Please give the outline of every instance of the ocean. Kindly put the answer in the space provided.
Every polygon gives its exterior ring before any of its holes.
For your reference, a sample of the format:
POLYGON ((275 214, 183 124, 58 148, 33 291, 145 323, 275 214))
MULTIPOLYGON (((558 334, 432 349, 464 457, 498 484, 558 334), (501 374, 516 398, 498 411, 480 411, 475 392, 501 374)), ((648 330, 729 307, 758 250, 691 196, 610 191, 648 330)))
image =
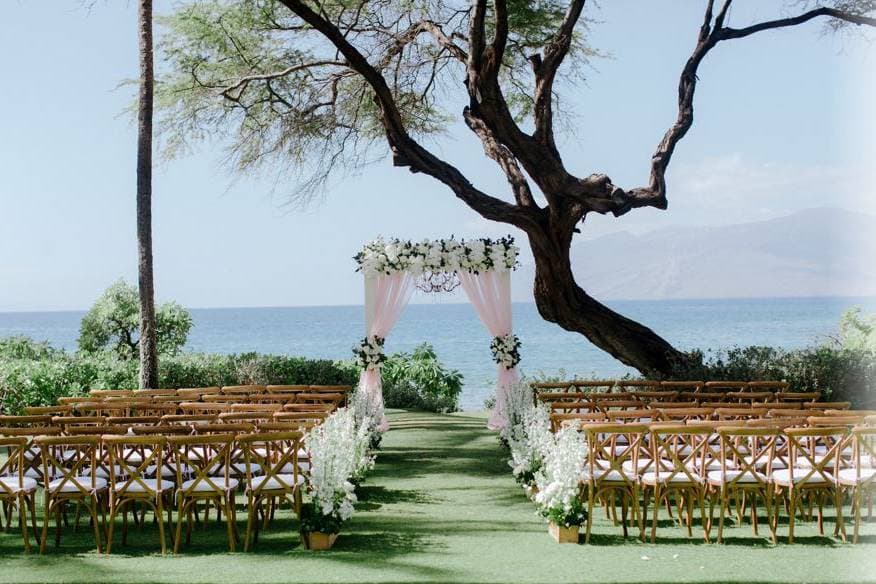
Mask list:
MULTIPOLYGON (((876 311, 876 298, 780 298, 768 299, 617 301, 608 303, 612 308, 650 327, 681 349, 721 349, 735 346, 764 345, 798 348, 817 343, 836 333, 839 317, 845 309, 858 305, 868 311, 876 311)), ((335 306, 329 307, 231 308, 191 310, 194 324, 185 349, 196 352, 236 353, 252 351, 334 359, 351 358, 351 347, 364 335, 363 306, 335 306)), ((492 392, 495 369, 489 350, 490 338, 469 304, 438 302, 409 305, 386 343, 387 352, 410 350, 420 343, 431 342, 443 364, 463 372, 465 385, 461 400, 462 409, 479 409, 492 392)), ((526 374, 594 375, 609 378, 632 371, 588 343, 581 335, 570 333, 542 320, 533 304, 514 304, 514 327, 523 344, 521 370, 526 374)), ((24 335, 75 351, 80 319, 85 312, 58 312, 0 313, 0 336, 24 335)))

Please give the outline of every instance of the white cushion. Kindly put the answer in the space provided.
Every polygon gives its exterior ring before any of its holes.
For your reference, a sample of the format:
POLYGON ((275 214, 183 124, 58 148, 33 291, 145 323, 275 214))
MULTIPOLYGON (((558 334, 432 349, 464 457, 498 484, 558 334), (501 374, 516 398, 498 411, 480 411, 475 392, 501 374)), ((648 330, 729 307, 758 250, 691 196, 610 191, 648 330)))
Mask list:
MULTIPOLYGON (((293 474, 293 462, 286 462, 280 470, 278 474, 293 474)), ((298 470, 303 472, 309 471, 310 467, 310 463, 305 461, 299 461, 298 466, 298 470)))
POLYGON ((872 468, 861 468, 859 472, 856 468, 848 468, 840 470, 835 478, 836 481, 842 484, 849 485, 853 485, 867 482, 873 480, 876 475, 876 469, 872 468))
POLYGON ((826 484, 827 480, 822 475, 807 468, 801 468, 797 467, 792 469, 783 469, 777 470, 772 473, 772 481, 778 484, 785 485, 796 484, 807 483, 805 484, 818 483, 826 484))
MULTIPOLYGON (((240 475, 245 475, 247 471, 247 464, 244 462, 239 462, 235 463, 232 463, 229 468, 229 472, 233 474, 240 475)), ((263 471, 261 465, 254 463, 250 463, 249 467, 250 471, 253 475, 259 475, 263 474, 263 471)))
MULTIPOLYGON (((803 457, 798 456, 796 462, 796 468, 813 468, 812 462, 808 459, 803 457)), ((814 458, 815 463, 819 465, 823 465, 826 459, 825 455, 816 455, 812 458, 814 458)), ((828 468, 832 469, 836 460, 834 456, 827 463, 825 470, 828 468)))
MULTIPOLYGON (((624 470, 630 473, 636 472, 640 473, 646 469, 653 469, 654 467, 650 458, 637 458, 635 470, 632 460, 625 460, 621 466, 624 470)), ((662 460, 661 463, 664 468, 671 468, 673 464, 672 461, 662 460)))
MULTIPOLYGON (((162 464, 161 475, 163 479, 173 479, 177 477, 176 469, 176 465, 162 464)), ((149 465, 145 470, 144 474, 148 476, 155 476, 156 472, 156 465, 149 465)), ((188 476, 191 472, 191 467, 183 463, 182 468, 182 476, 188 476)))
MULTIPOLYGON (((181 486, 181 490, 190 490, 194 484, 194 490, 194 492, 211 492, 217 490, 205 479, 192 479, 184 482, 181 486)), ((236 489, 239 482, 236 478, 229 478, 226 484, 224 477, 211 477, 212 483, 227 491, 236 489)))
POLYGON ((762 473, 755 471, 747 470, 743 471, 739 470, 728 470, 725 473, 720 470, 710 471, 707 475, 708 482, 714 484, 721 484, 735 482, 743 483, 768 482, 768 477, 762 473))
MULTIPOLYGON (((692 484, 691 476, 690 478, 683 472, 674 473, 670 471, 663 471, 659 472, 647 472, 642 475, 641 479, 642 483, 653 485, 659 483, 687 483, 692 484)), ((693 475, 693 482, 700 482, 703 480, 696 475, 693 475)))
POLYGON ((21 491, 28 493, 35 491, 37 487, 37 481, 32 478, 26 476, 20 479, 19 477, 7 476, 9 477, 0 477, 0 482, 4 488, 0 488, 0 493, 9 490, 17 493, 21 491))
POLYGON ((126 462, 133 465, 143 462, 144 458, 147 458, 152 455, 152 450, 147 448, 142 450, 127 448, 123 450, 123 457, 126 462))
POLYGON ((63 477, 52 480, 47 486, 49 491, 59 491, 63 493, 76 492, 80 491, 77 484, 83 489, 91 492, 93 483, 95 492, 105 489, 107 485, 107 481, 103 478, 86 476, 80 476, 67 479, 63 477))
POLYGON ((252 478, 252 489, 273 490, 288 489, 290 485, 299 485, 303 484, 304 480, 299 474, 297 477, 297 482, 294 474, 281 474, 270 477, 266 480, 264 476, 252 478))
POLYGON ((597 469, 592 474, 587 470, 585 470, 582 477, 583 480, 588 480, 593 479, 601 481, 614 482, 634 482, 636 478, 633 472, 626 476, 617 470, 597 469))
MULTIPOLYGON (((104 466, 100 466, 95 469, 94 474, 98 477, 109 478, 110 468, 104 466)), ((121 465, 113 465, 112 470, 115 477, 120 477, 126 475, 126 473, 121 465)), ((92 473, 90 467, 82 470, 84 476, 88 476, 92 473)))
MULTIPOLYGON (((137 493, 150 492, 157 493, 159 490, 157 479, 140 479, 140 481, 133 481, 129 483, 127 481, 120 483, 116 483, 115 492, 128 492, 137 493)), ((161 487, 160 489, 162 492, 173 488, 174 486, 173 482, 165 479, 163 479, 161 483, 161 487)))
MULTIPOLYGON (((707 471, 718 471, 722 470, 722 464, 720 459, 710 458, 706 460, 705 469, 707 471)), ((690 463, 687 465, 689 469, 699 470, 701 460, 699 458, 694 462, 690 463)), ((726 469, 735 469, 738 465, 732 460, 726 460, 726 469)))

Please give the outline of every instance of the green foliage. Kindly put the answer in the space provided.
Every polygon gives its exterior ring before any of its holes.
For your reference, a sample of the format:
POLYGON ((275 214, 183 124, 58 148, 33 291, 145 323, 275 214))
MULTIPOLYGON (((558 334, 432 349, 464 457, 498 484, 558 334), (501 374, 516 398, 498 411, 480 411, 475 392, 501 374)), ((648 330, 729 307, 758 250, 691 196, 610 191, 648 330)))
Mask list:
POLYGON ((789 383, 792 391, 821 391, 823 401, 851 401, 854 407, 868 409, 876 407, 876 353, 826 344, 819 346, 796 350, 785 350, 763 346, 738 347, 723 351, 694 352, 695 364, 674 374, 673 379, 720 380, 783 380, 789 383))
POLYGON ((384 399, 387 407, 414 408, 440 412, 456 411, 458 407, 458 399, 462 389, 463 375, 456 370, 449 370, 439 361, 433 347, 428 344, 421 344, 412 353, 400 352, 389 356, 381 369, 384 399))
POLYGON ((840 322, 840 331, 839 342, 843 348, 850 350, 876 352, 876 314, 864 315, 860 308, 854 308, 845 312, 842 316, 840 322))
MULTIPOLYGON (((139 299, 137 289, 120 279, 110 286, 95 303, 81 321, 79 343, 79 349, 84 353, 92 354, 104 351, 112 351, 120 359, 136 359, 139 349, 139 299)), ((193 322, 187 310, 177 303, 169 302, 156 307, 156 325, 157 347, 161 355, 177 355, 185 343, 193 322)))
MULTIPOLYGON (((374 148, 386 155, 385 134, 371 86, 344 64, 335 47, 276 0, 190 0, 178 3, 170 13, 156 19, 162 28, 156 52, 164 64, 156 88, 156 108, 166 156, 186 153, 195 142, 220 141, 238 171, 307 172, 299 178, 301 197, 313 192, 312 186, 323 183, 333 171, 343 174, 375 160, 374 148)), ((467 40, 471 8, 467 3, 430 0, 366 3, 343 0, 324 0, 317 7, 385 78, 408 133, 416 137, 438 134, 447 130, 458 117, 460 99, 467 101, 464 58, 456 58, 471 49, 467 40), (424 23, 440 26, 445 37, 459 47, 456 57, 436 40, 424 23)), ((528 58, 552 39, 564 17, 567 3, 560 0, 512 0, 508 3, 509 31, 500 78, 506 101, 519 120, 528 120, 532 114, 533 76, 528 58)), ((558 75, 572 85, 582 79, 583 64, 596 54, 583 40, 590 20, 584 16, 573 35, 569 57, 558 75)), ((494 19, 490 14, 486 31, 491 35, 494 19)))
MULTIPOLYGON (((137 387, 138 365, 135 360, 122 359, 112 352, 70 354, 24 338, 17 337, 10 339, 0 339, 0 412, 17 413, 27 406, 55 404, 58 397, 85 394, 90 389, 121 389, 137 387)), ((182 354, 163 358, 159 365, 160 387, 167 388, 213 386, 244 384, 299 384, 354 385, 358 378, 358 371, 352 363, 305 359, 300 357, 248 353, 236 355, 201 354, 182 354)))

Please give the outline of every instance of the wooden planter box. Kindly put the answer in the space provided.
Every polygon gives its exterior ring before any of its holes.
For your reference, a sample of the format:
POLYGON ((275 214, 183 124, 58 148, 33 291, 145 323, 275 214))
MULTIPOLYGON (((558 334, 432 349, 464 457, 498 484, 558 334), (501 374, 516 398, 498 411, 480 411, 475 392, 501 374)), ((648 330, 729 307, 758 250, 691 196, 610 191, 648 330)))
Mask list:
POLYGON ((302 532, 302 537, 305 548, 311 550, 327 550, 331 548, 335 542, 339 534, 337 533, 331 534, 320 532, 302 532))
POLYGON ((572 543, 577 544, 579 541, 579 526, 565 527, 557 525, 553 523, 549 523, 549 533, 555 540, 558 544, 572 543))

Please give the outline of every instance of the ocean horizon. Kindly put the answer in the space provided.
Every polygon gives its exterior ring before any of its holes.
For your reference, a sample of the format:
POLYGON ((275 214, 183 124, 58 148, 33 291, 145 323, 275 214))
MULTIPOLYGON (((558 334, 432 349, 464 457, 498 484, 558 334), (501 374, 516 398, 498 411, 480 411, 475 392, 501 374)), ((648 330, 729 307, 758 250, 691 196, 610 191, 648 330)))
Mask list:
MULTIPOLYGON (((652 328, 680 349, 723 350, 734 346, 767 345, 791 349, 818 344, 836 333, 841 313, 857 305, 868 311, 876 310, 876 297, 813 297, 803 298, 620 300, 606 302, 610 307, 652 328)), ((193 327, 184 350, 193 352, 228 353, 254 352, 296 355, 312 358, 350 359, 352 346, 364 335, 364 310, 362 305, 322 306, 192 308, 193 327)), ((496 369, 489 352, 490 337, 468 303, 439 301, 411 303, 385 343, 387 352, 409 351, 421 343, 431 343, 444 365, 463 372, 464 388, 459 405, 465 410, 482 409, 484 400, 492 393, 496 369)), ((566 331, 540 318, 534 303, 514 303, 514 328, 523 343, 521 369, 525 375, 554 374, 613 377, 635 372, 593 346, 580 334, 566 331)), ((23 335, 75 352, 83 310, 58 311, 0 312, 0 337, 23 335)))

